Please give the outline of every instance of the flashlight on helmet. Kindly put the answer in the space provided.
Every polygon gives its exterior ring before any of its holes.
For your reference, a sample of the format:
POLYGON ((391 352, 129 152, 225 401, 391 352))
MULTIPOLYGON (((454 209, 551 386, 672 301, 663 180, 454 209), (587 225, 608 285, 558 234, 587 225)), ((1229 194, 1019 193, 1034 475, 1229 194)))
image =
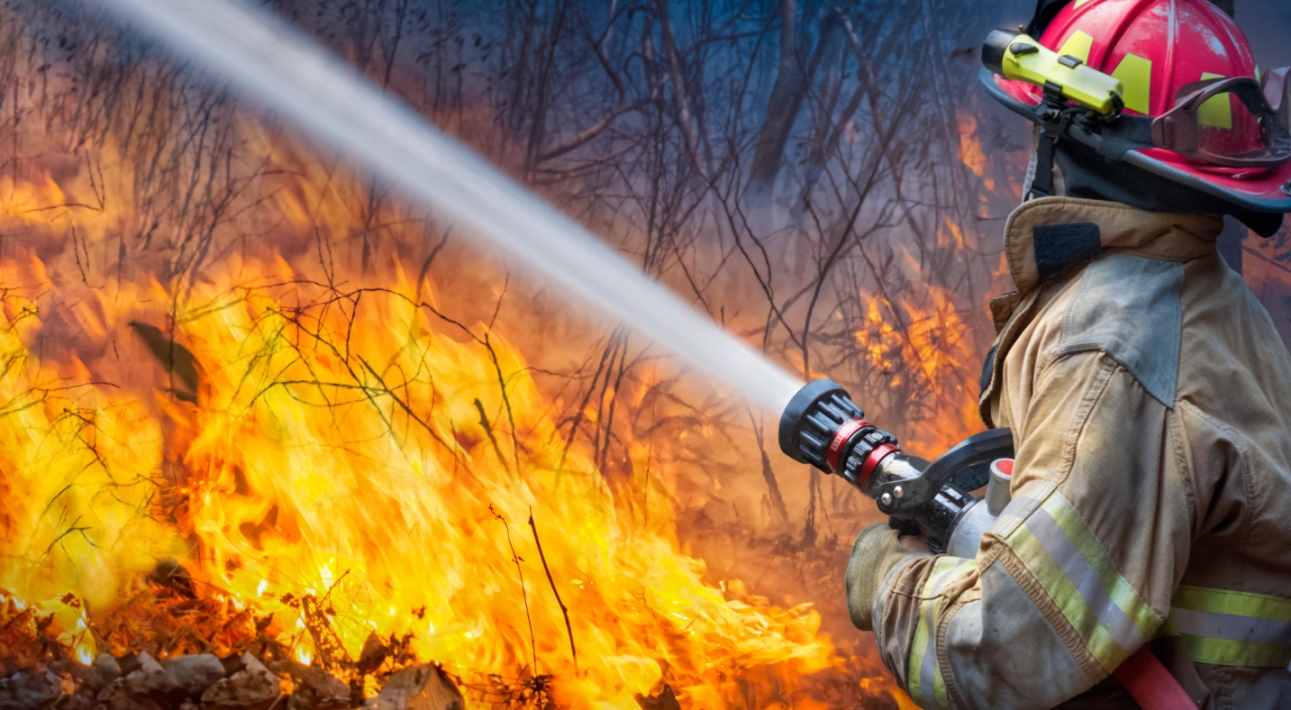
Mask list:
POLYGON ((1027 34, 999 29, 989 34, 982 48, 982 62, 990 71, 1007 79, 1031 83, 1103 115, 1118 113, 1122 106, 1123 87, 1120 81, 1089 66, 1082 59, 1068 55, 1060 55, 1044 46, 1027 34))

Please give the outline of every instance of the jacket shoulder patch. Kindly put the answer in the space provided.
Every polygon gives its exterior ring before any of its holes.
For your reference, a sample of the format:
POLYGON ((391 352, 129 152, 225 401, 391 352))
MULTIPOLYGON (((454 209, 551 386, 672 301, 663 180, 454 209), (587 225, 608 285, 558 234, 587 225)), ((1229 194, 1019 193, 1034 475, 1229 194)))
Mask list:
POLYGON ((1182 309, 1180 297, 1184 271, 1183 264, 1123 254, 1113 254, 1094 260, 1085 270, 1077 292, 1067 306, 1062 320, 1059 356, 1090 350, 1101 350, 1131 373, 1150 395, 1169 408, 1175 400, 1181 339, 1182 309))
POLYGON ((1035 258, 1039 279, 1043 281, 1076 264, 1096 257, 1101 251, 1101 229, 1096 223, 1083 222, 1034 227, 1033 240, 1035 258))

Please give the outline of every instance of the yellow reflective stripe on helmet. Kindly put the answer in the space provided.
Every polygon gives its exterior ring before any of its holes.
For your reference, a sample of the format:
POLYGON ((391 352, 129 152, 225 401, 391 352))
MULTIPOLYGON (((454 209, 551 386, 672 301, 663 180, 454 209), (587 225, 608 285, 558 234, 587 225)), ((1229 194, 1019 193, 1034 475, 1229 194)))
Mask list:
POLYGON ((909 695, 919 700, 922 707, 948 707, 948 698, 944 680, 935 649, 936 632, 945 600, 939 596, 948 582, 976 565, 975 560, 950 556, 941 556, 935 560, 924 587, 918 624, 910 653, 908 679, 909 695))
POLYGON ((1057 51, 1057 54, 1061 56, 1070 56, 1078 59, 1082 62, 1088 62, 1092 48, 1094 38, 1089 34, 1080 30, 1076 30, 1057 51))
POLYGON ((1218 665, 1254 667, 1287 667, 1291 662, 1291 600, 1266 595, 1185 585, 1178 588, 1173 596, 1170 616, 1164 627, 1164 635, 1179 636, 1195 662, 1218 665))
POLYGON ((1006 542, 1049 595, 1098 661, 1110 673, 1131 653, 1150 638, 1162 621, 1117 569, 1111 557, 1070 502, 1055 489, 1047 495, 1036 509, 1006 538, 1006 542))
POLYGON ((1131 53, 1127 53, 1114 71, 1111 76, 1121 82, 1124 92, 1122 96, 1125 108, 1147 115, 1150 113, 1151 76, 1153 65, 1151 60, 1131 53))
MULTIPOLYGON (((1233 119, 1231 97, 1227 92, 1212 97, 1200 105, 1197 111, 1197 121, 1199 125, 1228 130, 1233 129, 1233 119)), ((1201 80, 1226 78, 1221 74, 1203 72, 1201 80)))

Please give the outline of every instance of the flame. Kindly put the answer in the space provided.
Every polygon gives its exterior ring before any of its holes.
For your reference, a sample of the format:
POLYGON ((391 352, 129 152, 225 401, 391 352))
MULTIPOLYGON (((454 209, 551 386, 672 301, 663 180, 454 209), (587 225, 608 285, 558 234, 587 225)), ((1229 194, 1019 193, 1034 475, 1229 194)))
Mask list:
MULTIPOLYGON (((359 215, 370 196, 367 180, 339 170, 239 113, 229 129, 245 159, 263 171, 224 228, 217 266, 188 272, 130 241, 145 233, 175 243, 185 225, 155 223, 134 165, 108 141, 84 146, 87 168, 40 169, 29 162, 0 176, 0 283, 0 559, 0 645, 35 657, 52 647, 86 664, 99 652, 234 653, 251 645, 342 674, 374 637, 393 650, 383 667, 433 660, 465 682, 542 688, 562 706, 638 708, 635 698, 669 684, 688 708, 824 707, 814 684, 889 695, 903 708, 910 703, 870 657, 839 659, 809 605, 780 608, 735 580, 707 584, 703 562, 685 554, 677 538, 674 502, 678 479, 656 441, 627 441, 627 474, 607 477, 582 442, 566 440, 554 417, 565 403, 543 395, 505 327, 451 324, 437 315, 442 302, 476 297, 440 292, 397 242, 370 271, 325 252, 367 224, 410 224, 406 208, 387 206, 359 215), (190 357, 191 379, 173 357, 181 351, 190 357), (249 235, 282 249, 257 248, 249 235)), ((858 339, 871 363, 895 370, 891 386, 931 387, 936 400, 968 402, 951 370, 970 369, 951 295, 934 289, 929 297, 872 300, 858 339)), ((601 396, 640 403, 665 375, 655 372, 601 396)), ((42 121, 25 121, 24 145, 74 143, 39 133, 42 121)), ((953 423, 922 442, 930 449, 958 440, 958 411, 953 423)), ((723 432, 704 420, 693 439, 722 439, 723 432)), ((948 220, 944 237, 963 244, 963 232, 948 220)))
MULTIPOLYGON (((382 268, 381 288, 328 287, 283 257, 230 258, 181 290, 145 273, 80 280, 58 276, 61 268, 29 252, 0 261, 0 354, 0 520, 0 587, 31 638, 52 637, 84 664, 102 650, 119 655, 178 635, 172 610, 197 603, 209 638, 223 654, 265 637, 299 662, 335 668, 357 659, 373 633, 417 659, 437 661, 461 677, 543 678, 550 696, 571 707, 637 707, 634 697, 669 683, 690 708, 729 707, 743 691, 736 678, 765 677, 784 707, 812 707, 803 679, 840 663, 809 605, 780 609, 733 581, 717 588, 703 582, 704 564, 679 550, 671 495, 672 473, 646 443, 630 442, 631 476, 611 486, 580 443, 565 441, 521 354, 501 333, 478 325, 468 334, 437 316, 435 284, 411 278, 398 256, 382 268), (197 386, 164 367, 139 334, 148 326, 191 356, 197 386), (175 572, 199 598, 195 603, 168 586, 144 581, 164 559, 181 561, 175 572)), ((43 174, 27 181, 0 178, 7 224, 77 234, 100 244, 131 218, 129 192, 108 195, 97 209, 76 208, 79 186, 43 174)), ((273 199, 287 222, 342 231, 354 217, 324 197, 347 188, 306 160, 273 199)))
MULTIPOLYGON (((204 378, 198 403, 185 403, 159 391, 152 409, 102 383, 76 358, 50 364, 23 345, 37 337, 46 307, 11 293, 6 298, 0 353, 12 364, 0 382, 7 409, 0 421, 0 486, 19 506, 6 510, 3 555, 25 562, 6 566, 0 584, 30 598, 61 589, 109 604, 125 582, 169 555, 183 560, 195 583, 228 595, 228 604, 274 619, 269 631, 303 663, 357 659, 367 636, 406 637, 417 657, 439 660, 452 670, 550 674, 553 694, 574 706, 629 706, 665 679, 700 707, 724 707, 723 676, 773 665, 790 678, 831 667, 832 647, 818 635, 819 618, 806 607, 784 610, 745 594, 724 593, 702 582, 703 564, 679 553, 669 500, 618 495, 578 446, 566 446, 519 353, 496 331, 485 344, 450 338, 396 262, 392 287, 350 295, 304 282, 284 261, 229 263, 226 278, 198 285, 172 309, 176 342, 192 353, 204 378), (146 478, 171 467, 173 488, 146 478), (172 508, 173 525, 164 524, 158 497, 172 508), (67 554, 31 555, 52 546, 67 554), (557 594, 569 611, 568 630, 557 594)), ((165 313, 120 313, 105 297, 71 312, 86 332, 128 337, 126 320, 165 313)), ((54 292, 35 259, 2 268, 4 280, 54 292)), ((121 302, 145 302, 162 287, 113 284, 121 302)), ((637 472, 624 490, 643 490, 646 447, 637 446, 637 472)), ((650 476, 667 478, 656 462, 650 476)))
MULTIPOLYGON (((958 158, 974 175, 980 178, 984 177, 987 167, 987 160, 980 138, 977 133, 978 125, 977 118, 971 113, 965 110, 959 110, 956 115, 957 119, 957 129, 959 137, 958 158)), ((983 183, 988 193, 995 190, 995 181, 991 178, 985 178, 983 183)))
POLYGON ((965 390, 964 382, 972 350, 968 335, 972 332, 962 320, 953 292, 943 287, 929 284, 921 299, 908 292, 895 301, 879 298, 867 298, 864 326, 854 332, 854 339, 863 350, 868 366, 886 378, 885 388, 894 392, 917 394, 938 412, 928 418, 938 425, 922 429, 913 443, 918 452, 935 455, 981 429, 974 393, 965 390))
POLYGON ((964 232, 956 222, 946 215, 943 220, 944 229, 938 229, 936 233, 938 247, 947 247, 952 245, 959 250, 974 248, 966 245, 964 232))

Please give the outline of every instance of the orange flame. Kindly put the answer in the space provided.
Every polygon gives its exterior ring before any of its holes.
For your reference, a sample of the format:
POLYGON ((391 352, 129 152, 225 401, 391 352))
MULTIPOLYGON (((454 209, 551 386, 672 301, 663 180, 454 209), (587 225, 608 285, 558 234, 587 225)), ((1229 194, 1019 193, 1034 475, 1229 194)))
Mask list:
MULTIPOLYGON (((983 149, 982 143, 977 133, 978 125, 977 118, 971 113, 961 109, 957 114, 957 127, 959 138, 958 159, 975 175, 980 178, 985 175, 987 167, 987 159, 983 149)), ((991 178, 985 178, 983 183, 987 191, 995 191, 995 181, 991 178)))
POLYGON ((857 342, 863 349, 870 367, 887 377, 886 388, 896 392, 908 391, 916 392, 938 410, 937 426, 922 430, 913 444, 920 452, 935 455, 982 428, 973 392, 965 391, 964 377, 972 351, 968 335, 970 331, 963 321, 955 304, 954 294, 945 288, 929 283, 926 293, 931 303, 922 303, 911 294, 906 294, 896 303, 883 299, 868 299, 865 325, 853 334, 857 342))
MULTIPOLYGON (((495 332, 486 344, 449 338, 401 271, 390 289, 348 295, 296 281, 296 274, 282 262, 229 264, 229 279, 199 286, 174 310, 177 341, 194 356, 203 381, 196 405, 159 393, 155 411, 101 383, 76 358, 63 365, 46 363, 23 344, 38 338, 44 308, 11 294, 7 299, 0 354, 11 365, 0 379, 0 392, 8 403, 0 422, 0 485, 8 501, 0 553, 25 563, 5 565, 0 584, 36 600, 69 590, 107 606, 123 582, 169 555, 188 559, 193 577, 272 617, 280 641, 306 663, 331 654, 356 659, 367 635, 409 636, 418 657, 439 660, 456 672, 510 670, 554 675, 552 693, 573 707, 629 706, 665 678, 697 707, 725 707, 722 678, 754 667, 777 666, 790 679, 834 664, 830 643, 817 636, 819 618, 805 606, 785 611, 746 595, 726 594, 701 582, 703 564, 679 553, 667 496, 617 495, 579 446, 566 446, 519 353, 495 332), (332 607, 334 640, 312 633, 299 607, 288 602, 306 596, 332 607), (173 490, 147 479, 170 468, 173 490), (164 522, 163 505, 174 501, 172 526, 164 522), (556 593, 570 610, 568 631, 556 593), (500 372, 508 383, 505 399, 497 384, 500 372)), ((125 318, 106 299, 71 312, 86 333, 121 334, 125 318)), ((5 281, 51 290, 34 263, 3 265, 5 281)), ((124 302, 141 302, 161 287, 116 284, 124 302)), ((645 446, 636 446, 638 474, 625 486, 644 491, 645 446)), ((657 463, 650 476, 667 482, 657 463)))
MULTIPOLYGON (((545 674, 561 706, 637 708, 634 698, 668 682, 688 707, 822 707, 808 692, 811 675, 843 665, 810 607, 779 608, 734 582, 706 584, 703 562, 683 553, 675 532, 675 474, 651 444, 629 441, 629 475, 610 484, 582 444, 564 438, 521 353, 502 333, 474 323, 469 333, 435 316, 441 296, 410 260, 395 256, 378 265, 375 280, 341 264, 324 284, 307 260, 251 249, 189 279, 174 279, 146 253, 112 274, 85 267, 141 229, 130 166, 107 146, 93 149, 106 175, 0 175, 1 228, 28 229, 38 246, 30 254, 8 244, 0 268, 0 501, 0 627, 52 638, 84 662, 101 650, 121 654, 159 633, 180 631, 166 615, 179 606, 212 616, 214 649, 222 653, 261 633, 302 663, 323 665, 358 657, 371 634, 402 641, 417 659, 438 661, 463 678, 495 673, 519 682, 545 674), (141 586, 160 561, 179 560, 202 596, 190 605, 141 586)), ((236 119, 239 141, 271 166, 255 189, 261 216, 228 226, 241 237, 273 231, 288 253, 302 235, 339 240, 354 231, 367 186, 356 176, 337 173, 243 117, 236 119)), ((948 398, 966 354, 950 294, 933 290, 931 302, 874 303, 858 338, 874 366, 899 360, 948 398)), ((849 684, 909 702, 885 677, 849 684)), ((602 396, 642 399, 649 383, 638 382, 602 396)), ((924 442, 929 449, 958 440, 956 424, 924 442)), ((962 244, 962 231, 948 220, 946 236, 962 244)), ((399 223, 405 215, 381 214, 371 222, 399 223)))
MULTIPOLYGON (((410 278, 398 256, 383 268, 382 288, 327 287, 284 259, 231 258, 180 289, 143 276, 61 277, 62 266, 28 253, 0 261, 0 393, 0 588, 13 612, 55 617, 44 630, 84 662, 100 651, 124 653, 165 624, 139 616, 172 608, 137 586, 162 560, 179 559, 220 624, 219 651, 232 650, 259 627, 302 664, 357 659, 370 634, 403 641, 415 658, 438 661, 463 678, 497 673, 518 681, 546 674, 552 698, 569 707, 638 707, 633 698, 668 682, 690 708, 731 707, 748 690, 737 679, 763 677, 782 707, 819 707, 803 689, 806 676, 841 664, 808 604, 783 610, 730 581, 718 588, 703 582, 704 563, 682 553, 676 538, 671 470, 645 443, 629 442, 633 473, 610 485, 580 443, 565 441, 520 352, 501 333, 476 325, 469 334, 437 317, 434 284, 410 278)), ((100 185, 104 200, 83 209, 85 185, 43 174, 28 181, 0 178, 7 225, 68 233, 91 245, 106 244, 131 218, 129 192, 100 185)), ((285 222, 343 232, 354 218, 326 194, 361 189, 303 161, 273 196, 285 222)))

